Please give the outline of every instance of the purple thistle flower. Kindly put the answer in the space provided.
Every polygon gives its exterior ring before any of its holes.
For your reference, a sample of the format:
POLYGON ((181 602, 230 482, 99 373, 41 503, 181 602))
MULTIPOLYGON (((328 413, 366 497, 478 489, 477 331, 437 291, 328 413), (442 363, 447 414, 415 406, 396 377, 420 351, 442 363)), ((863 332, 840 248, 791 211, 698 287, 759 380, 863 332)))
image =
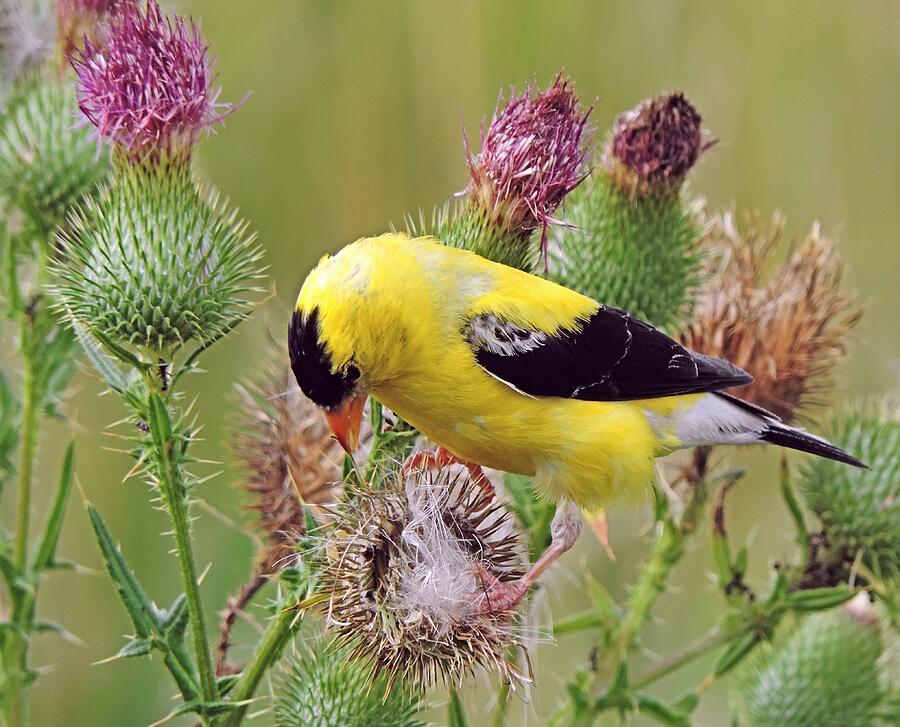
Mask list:
POLYGON ((481 129, 482 151, 473 157, 467 149, 470 179, 467 190, 472 204, 484 213, 488 221, 499 224, 510 234, 525 237, 539 226, 543 228, 541 248, 545 252, 547 226, 556 221, 552 216, 564 197, 585 178, 585 150, 582 142, 591 108, 581 115, 578 98, 571 87, 571 82, 560 74, 545 92, 539 92, 531 84, 521 96, 512 98, 499 114, 495 113, 486 133, 481 129))
POLYGON ((189 154, 201 131, 221 122, 232 107, 217 101, 220 89, 213 87, 212 60, 200 31, 193 21, 176 16, 174 21, 164 16, 156 0, 149 0, 143 12, 134 2, 123 2, 103 34, 102 42, 85 39, 83 50, 76 50, 71 54, 70 61, 78 77, 78 99, 81 110, 102 136, 123 147, 132 160, 157 159, 162 155, 189 154))
POLYGON ((631 181, 653 185, 670 183, 677 187, 696 162, 701 152, 713 144, 711 140, 704 143, 700 114, 681 92, 656 96, 643 102, 617 118, 606 153, 607 168, 612 169, 617 161, 634 175, 631 181))

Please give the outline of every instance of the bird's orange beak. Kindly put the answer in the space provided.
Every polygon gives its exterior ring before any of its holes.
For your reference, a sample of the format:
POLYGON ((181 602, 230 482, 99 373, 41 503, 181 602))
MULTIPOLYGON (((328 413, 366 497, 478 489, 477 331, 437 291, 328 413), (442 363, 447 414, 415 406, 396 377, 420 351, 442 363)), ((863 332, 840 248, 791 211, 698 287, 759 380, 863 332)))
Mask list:
POLYGON ((336 408, 325 412, 326 418, 337 440, 348 454, 352 454, 357 448, 359 444, 359 434, 367 396, 363 395, 357 395, 336 408))

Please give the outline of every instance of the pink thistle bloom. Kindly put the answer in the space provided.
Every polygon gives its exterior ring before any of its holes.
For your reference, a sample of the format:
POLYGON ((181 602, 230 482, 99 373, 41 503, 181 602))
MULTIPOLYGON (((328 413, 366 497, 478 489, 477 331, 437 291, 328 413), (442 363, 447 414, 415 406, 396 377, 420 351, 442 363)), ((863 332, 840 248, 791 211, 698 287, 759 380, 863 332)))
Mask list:
POLYGON ((97 129, 100 136, 122 146, 133 160, 158 159, 161 154, 189 154, 198 136, 203 130, 220 123, 232 107, 217 101, 220 89, 213 86, 212 60, 209 56, 208 47, 194 22, 177 16, 172 21, 163 14, 156 0, 148 0, 144 11, 132 2, 121 3, 102 35, 102 41, 85 40, 83 50, 73 50, 70 60, 78 77, 78 103, 84 115, 97 129))
POLYGON ((531 84, 520 97, 513 97, 499 113, 495 113, 487 130, 481 134, 482 148, 478 155, 468 155, 470 182, 466 190, 473 205, 484 213, 489 221, 501 224, 509 233, 525 236, 539 227, 543 227, 542 252, 546 244, 546 231, 549 224, 557 222, 552 216, 565 197, 586 176, 583 138, 590 109, 581 114, 578 98, 571 87, 571 82, 560 74, 546 91, 540 92, 531 84))
POLYGON ((681 92, 659 95, 647 100, 617 118, 607 152, 634 174, 640 181, 651 184, 670 182, 678 185, 696 162, 701 152, 711 145, 711 141, 704 142, 700 114, 681 92))

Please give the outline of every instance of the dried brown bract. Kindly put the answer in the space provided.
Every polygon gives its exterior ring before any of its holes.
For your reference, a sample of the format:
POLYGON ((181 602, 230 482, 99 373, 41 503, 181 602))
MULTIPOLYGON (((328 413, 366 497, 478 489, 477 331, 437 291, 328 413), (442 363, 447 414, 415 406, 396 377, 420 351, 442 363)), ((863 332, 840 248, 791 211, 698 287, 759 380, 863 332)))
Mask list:
POLYGON ((749 216, 743 230, 739 230, 731 213, 712 218, 706 240, 708 247, 706 284, 702 287, 690 325, 681 337, 686 346, 709 355, 723 358, 750 372, 756 380, 739 391, 740 397, 774 412, 787 422, 793 419, 799 406, 815 405, 817 396, 830 387, 835 363, 845 354, 849 334, 864 312, 853 296, 841 290, 844 263, 833 241, 823 236, 817 222, 801 244, 794 246, 780 265, 775 260, 784 233, 784 219, 777 214, 768 222, 757 215, 749 216))
POLYGON ((237 387, 238 400, 242 415, 235 439, 235 446, 246 474, 242 486, 250 494, 250 506, 258 513, 260 526, 266 537, 268 547, 262 558, 262 572, 270 572, 294 553, 298 535, 303 533, 305 526, 303 504, 317 505, 336 501, 336 486, 340 479, 344 451, 333 437, 321 412, 304 396, 287 368, 280 368, 267 375, 263 383, 237 387))

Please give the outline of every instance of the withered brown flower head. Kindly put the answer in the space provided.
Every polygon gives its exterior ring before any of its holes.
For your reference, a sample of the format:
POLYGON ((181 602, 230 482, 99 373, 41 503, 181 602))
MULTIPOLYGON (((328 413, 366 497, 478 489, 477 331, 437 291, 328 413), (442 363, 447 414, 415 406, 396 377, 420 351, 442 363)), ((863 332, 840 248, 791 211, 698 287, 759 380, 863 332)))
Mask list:
POLYGON ((844 264, 835 244, 823 235, 816 223, 800 246, 794 247, 783 262, 775 265, 775 257, 783 237, 784 220, 777 214, 769 223, 757 215, 749 218, 740 232, 731 213, 712 218, 706 240, 709 250, 706 282, 699 295, 690 325, 681 338, 687 347, 729 361, 753 374, 755 381, 738 392, 741 397, 763 407, 790 421, 800 406, 815 405, 817 396, 830 387, 834 365, 845 352, 848 335, 864 312, 853 296, 840 290, 844 264))
POLYGON ((386 672, 391 682, 398 678, 423 688, 439 683, 458 684, 469 674, 483 667, 495 669, 505 680, 525 680, 505 657, 509 646, 518 643, 514 612, 492 613, 484 607, 484 574, 505 583, 522 575, 523 555, 514 521, 485 481, 472 479, 467 469, 459 464, 433 469, 416 469, 391 475, 381 490, 350 489, 345 504, 337 510, 335 523, 326 541, 321 587, 327 598, 327 624, 339 641, 352 647, 352 657, 373 663, 375 674, 386 672))
POLYGON ((337 497, 336 484, 340 480, 343 451, 333 436, 321 412, 303 395, 289 369, 280 367, 276 371, 268 372, 263 382, 236 388, 241 419, 236 430, 235 445, 246 475, 242 485, 249 494, 251 506, 258 513, 260 527, 265 534, 268 548, 263 555, 262 572, 268 573, 291 556, 295 548, 298 534, 303 533, 305 525, 303 503, 314 505, 335 502, 337 497))
POLYGON ((655 188, 671 187, 677 189, 702 152, 712 144, 710 140, 704 141, 701 115, 682 93, 671 93, 656 96, 642 102, 616 119, 611 137, 604 153, 604 164, 608 172, 621 187, 640 193, 655 188))

